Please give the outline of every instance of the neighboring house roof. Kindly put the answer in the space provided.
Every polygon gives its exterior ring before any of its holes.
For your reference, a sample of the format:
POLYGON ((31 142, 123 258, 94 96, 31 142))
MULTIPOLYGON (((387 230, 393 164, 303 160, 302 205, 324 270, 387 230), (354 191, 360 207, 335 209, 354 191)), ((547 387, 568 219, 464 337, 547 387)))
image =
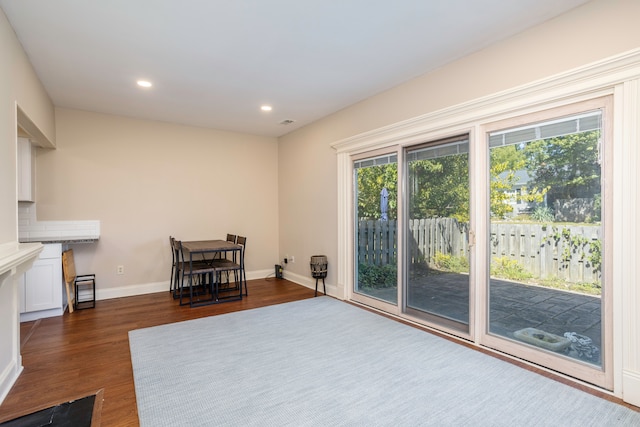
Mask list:
MULTIPOLYGON (((517 189, 528 186, 528 184, 532 179, 526 170, 516 170, 515 173, 515 178, 514 182, 513 189, 517 189)), ((507 175, 512 171, 506 171, 498 175, 499 179, 503 180, 507 178, 507 175)))

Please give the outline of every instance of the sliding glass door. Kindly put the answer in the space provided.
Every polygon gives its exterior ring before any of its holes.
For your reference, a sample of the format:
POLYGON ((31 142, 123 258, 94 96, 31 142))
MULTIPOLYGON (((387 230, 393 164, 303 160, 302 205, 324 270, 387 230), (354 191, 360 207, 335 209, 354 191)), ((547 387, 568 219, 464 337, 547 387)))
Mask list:
POLYGON ((404 312, 436 324, 467 333, 469 329, 469 303, 470 299, 469 250, 470 189, 469 184, 469 137, 465 135, 410 148, 405 151, 406 173, 406 205, 405 246, 406 278, 405 282, 406 304, 404 312))
POLYGON ((611 234, 611 171, 609 158, 611 99, 604 97, 479 126, 472 133, 440 139, 353 158, 353 221, 354 278, 350 299, 452 334, 610 390, 612 386, 611 305, 610 250, 606 250, 611 234))
POLYGON ((374 306, 393 311, 398 301, 398 253, 397 188, 398 176, 397 153, 390 153, 359 159, 354 162, 354 231, 355 273, 352 299, 374 306))
POLYGON ((527 123, 488 132, 489 160, 489 231, 488 254, 489 273, 487 299, 487 336, 485 341, 498 349, 606 387, 610 380, 606 373, 606 325, 609 320, 605 315, 609 287, 604 273, 606 265, 603 255, 606 244, 607 199, 604 164, 607 143, 603 126, 606 109, 600 107, 571 113, 568 108, 542 121, 527 123))

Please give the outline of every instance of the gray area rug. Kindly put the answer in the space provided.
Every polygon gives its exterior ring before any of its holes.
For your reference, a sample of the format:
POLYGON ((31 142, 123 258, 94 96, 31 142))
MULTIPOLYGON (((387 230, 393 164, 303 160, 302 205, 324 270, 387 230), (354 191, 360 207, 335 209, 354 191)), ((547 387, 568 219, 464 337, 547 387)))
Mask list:
POLYGON ((411 327, 328 297, 317 298, 132 331, 129 336, 139 416, 141 426, 392 426, 640 426, 640 413, 599 398, 492 357, 411 327))

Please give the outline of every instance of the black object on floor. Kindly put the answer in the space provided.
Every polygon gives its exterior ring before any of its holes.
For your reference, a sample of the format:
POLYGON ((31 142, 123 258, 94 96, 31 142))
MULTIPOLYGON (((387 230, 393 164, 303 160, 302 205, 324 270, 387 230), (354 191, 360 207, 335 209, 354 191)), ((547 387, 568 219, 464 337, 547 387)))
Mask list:
POLYGON ((27 415, 0 424, 0 427, 42 427, 46 426, 59 427, 91 427, 92 418, 96 396, 92 395, 83 398, 61 404, 27 415))

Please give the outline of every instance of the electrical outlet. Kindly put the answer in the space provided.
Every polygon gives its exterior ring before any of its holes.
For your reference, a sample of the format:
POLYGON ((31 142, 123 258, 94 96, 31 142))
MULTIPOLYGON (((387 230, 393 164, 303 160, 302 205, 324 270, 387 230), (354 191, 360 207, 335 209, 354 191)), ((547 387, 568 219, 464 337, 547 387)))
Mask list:
POLYGON ((117 268, 117 274, 119 275, 123 275, 124 273, 124 265, 118 265, 117 268))
POLYGON ((289 259, 291 263, 295 263, 295 256, 291 256, 289 259))

